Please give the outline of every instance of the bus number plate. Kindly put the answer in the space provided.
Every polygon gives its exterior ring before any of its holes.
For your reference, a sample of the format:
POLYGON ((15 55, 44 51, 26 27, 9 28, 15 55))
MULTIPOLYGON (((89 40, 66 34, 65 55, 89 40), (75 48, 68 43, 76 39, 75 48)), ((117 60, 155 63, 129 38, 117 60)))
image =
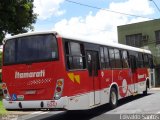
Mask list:
POLYGON ((56 107, 57 105, 58 104, 54 101, 48 101, 47 103, 47 107, 52 108, 52 107, 56 107))

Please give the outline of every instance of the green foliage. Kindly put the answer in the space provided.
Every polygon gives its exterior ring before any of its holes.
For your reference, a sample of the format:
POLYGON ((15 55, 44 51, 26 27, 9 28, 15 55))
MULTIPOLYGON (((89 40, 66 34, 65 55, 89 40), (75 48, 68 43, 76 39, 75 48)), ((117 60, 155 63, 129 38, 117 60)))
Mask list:
POLYGON ((4 107, 2 103, 2 96, 0 96, 0 117, 1 119, 1 115, 7 114, 7 112, 4 107))
POLYGON ((33 30, 33 28, 32 24, 36 22, 37 16, 38 15, 33 12, 33 0, 0 0, 0 42, 2 42, 2 40, 4 37, 6 33, 13 35, 15 34, 22 33, 26 32, 30 30, 33 30))
POLYGON ((2 52, 0 52, 0 70, 2 67, 2 52))
MULTIPOLYGON (((0 52, 0 69, 2 68, 2 52, 0 52)), ((0 71, 0 84, 2 81, 1 74, 2 76, 1 71, 1 69, 0 71)))
MULTIPOLYGON (((2 73, 0 73, 0 83, 2 83, 2 73)), ((0 89, 1 89, 1 88, 0 87, 0 89)))

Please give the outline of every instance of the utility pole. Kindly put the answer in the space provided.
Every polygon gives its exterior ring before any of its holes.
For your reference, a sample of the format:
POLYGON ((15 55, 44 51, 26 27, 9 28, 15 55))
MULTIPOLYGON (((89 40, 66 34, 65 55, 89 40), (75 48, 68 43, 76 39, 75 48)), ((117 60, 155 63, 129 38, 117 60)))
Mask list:
POLYGON ((154 0, 150 0, 148 1, 152 1, 160 13, 160 9, 157 5, 154 0))

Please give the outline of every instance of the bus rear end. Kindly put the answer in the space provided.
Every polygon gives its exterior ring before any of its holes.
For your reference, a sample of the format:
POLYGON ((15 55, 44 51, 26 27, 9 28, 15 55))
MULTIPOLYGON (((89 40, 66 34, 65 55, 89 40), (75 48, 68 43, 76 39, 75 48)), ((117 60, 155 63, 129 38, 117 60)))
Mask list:
POLYGON ((62 47, 62 43, 61 38, 56 38, 56 35, 52 33, 47 33, 43 34, 30 34, 20 35, 7 40, 4 45, 3 59, 2 76, 2 80, 3 82, 2 86, 4 98, 3 103, 6 109, 12 109, 10 110, 19 109, 27 109, 62 108, 66 107, 67 100, 63 91, 64 87, 64 79, 62 77, 65 72, 64 63, 62 59, 63 52, 62 47))

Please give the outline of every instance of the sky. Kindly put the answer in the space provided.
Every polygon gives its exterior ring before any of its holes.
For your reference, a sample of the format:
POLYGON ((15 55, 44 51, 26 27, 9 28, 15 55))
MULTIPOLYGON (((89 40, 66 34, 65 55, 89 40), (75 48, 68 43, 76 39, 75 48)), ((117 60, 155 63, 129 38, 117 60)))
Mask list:
POLYGON ((35 31, 49 31, 53 30, 65 35, 78 38, 84 38, 92 40, 111 42, 118 42, 117 27, 118 26, 132 23, 144 21, 155 19, 158 19, 160 16, 160 12, 156 7, 154 3, 160 8, 160 1, 158 0, 154 0, 154 2, 149 0, 34 0, 34 12, 38 14, 38 18, 36 24, 34 24, 35 31), (129 15, 124 15, 126 14, 131 14, 129 15))

